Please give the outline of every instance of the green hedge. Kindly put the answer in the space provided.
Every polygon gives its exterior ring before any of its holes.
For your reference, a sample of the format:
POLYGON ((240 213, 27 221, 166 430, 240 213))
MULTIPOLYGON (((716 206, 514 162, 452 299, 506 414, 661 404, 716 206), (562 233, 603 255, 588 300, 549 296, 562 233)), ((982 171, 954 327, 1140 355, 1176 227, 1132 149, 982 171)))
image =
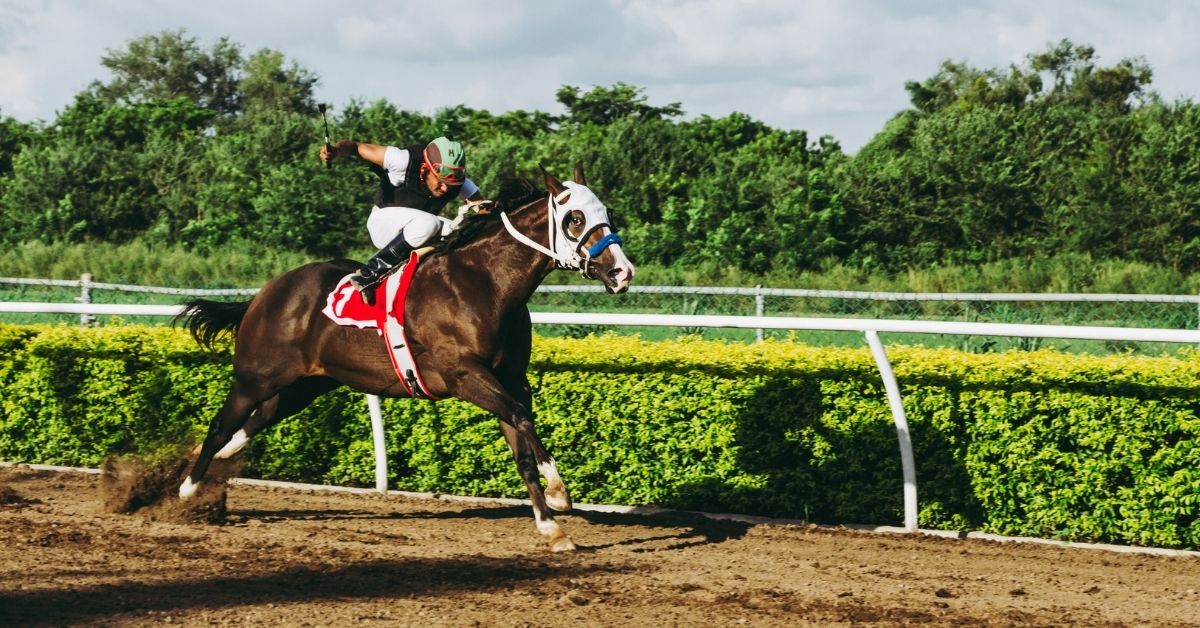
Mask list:
MULTIPOLYGON (((577 501, 643 504, 793 517, 820 522, 898 523, 902 518, 902 485, 896 435, 877 371, 867 349, 817 348, 785 342, 744 345, 698 340, 657 343, 606 335, 579 340, 537 338, 531 371, 539 430, 577 501)), ((1079 540, 1200 549, 1200 357, 1077 356, 1050 351, 979 354, 896 346, 889 351, 901 386, 916 455, 922 526, 1079 540)), ((205 354, 180 330, 126 326, 88 328, 0 325, 0 460, 94 466, 112 452, 145 451, 203 435, 229 384, 228 354, 205 354)), ((517 497, 525 494, 494 418, 466 403, 387 400, 384 405, 392 487, 410 490, 517 497)), ((341 388, 251 442, 247 449, 247 475, 320 483, 372 485, 374 468, 367 407, 362 395, 341 388)))

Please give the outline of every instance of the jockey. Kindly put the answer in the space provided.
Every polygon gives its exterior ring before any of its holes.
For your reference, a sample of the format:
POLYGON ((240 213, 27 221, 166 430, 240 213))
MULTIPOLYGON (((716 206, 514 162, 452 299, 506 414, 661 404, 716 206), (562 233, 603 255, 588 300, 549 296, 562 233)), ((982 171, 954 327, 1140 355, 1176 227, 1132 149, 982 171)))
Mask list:
POLYGON ((330 162, 337 157, 356 156, 367 161, 380 180, 367 226, 373 244, 380 249, 351 279, 367 304, 374 305, 374 287, 397 265, 407 260, 412 250, 425 245, 450 232, 451 221, 437 214, 454 198, 475 201, 483 200, 477 185, 465 176, 465 153, 461 144, 444 137, 439 137, 428 143, 401 148, 342 140, 333 146, 325 145, 320 150, 321 160, 330 162))

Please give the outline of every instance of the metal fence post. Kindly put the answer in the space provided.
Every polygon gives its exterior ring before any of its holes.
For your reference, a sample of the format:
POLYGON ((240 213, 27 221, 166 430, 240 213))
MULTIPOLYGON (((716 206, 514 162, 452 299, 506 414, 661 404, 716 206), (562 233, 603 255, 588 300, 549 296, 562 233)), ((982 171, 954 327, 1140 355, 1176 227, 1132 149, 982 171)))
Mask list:
POLYGON ((876 330, 868 329, 865 334, 882 379, 897 434, 902 467, 904 515, 904 528, 912 533, 918 530, 917 483, 910 431, 907 422, 897 381, 890 360, 876 330))
MULTIPOLYGON (((80 282, 81 292, 79 300, 83 304, 91 304, 91 291, 92 275, 88 273, 81 274, 80 282)), ((90 314, 84 313, 80 315, 80 323, 81 327, 86 327, 90 325, 95 321, 95 317, 90 314)))
POLYGON ((380 399, 377 395, 366 394, 371 422, 375 459, 376 490, 385 495, 388 491, 388 479, 387 464, 386 441, 382 415, 380 399))
MULTIPOLYGON (((755 287, 755 292, 756 310, 755 315, 759 317, 764 316, 765 308, 765 296, 762 292, 762 285, 758 283, 755 287)), ((764 330, 761 328, 756 328, 756 342, 762 342, 764 338, 764 330)))

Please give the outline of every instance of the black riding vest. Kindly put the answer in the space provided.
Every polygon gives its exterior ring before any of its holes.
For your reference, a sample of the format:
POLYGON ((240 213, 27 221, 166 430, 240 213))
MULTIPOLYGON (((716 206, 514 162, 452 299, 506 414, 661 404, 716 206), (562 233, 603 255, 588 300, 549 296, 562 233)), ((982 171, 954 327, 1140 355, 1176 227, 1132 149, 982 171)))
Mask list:
POLYGON ((419 209, 437 215, 452 200, 458 197, 459 187, 451 187, 442 197, 434 197, 425 184, 420 171, 424 160, 423 151, 427 144, 417 144, 401 149, 409 152, 409 164, 405 173, 404 181, 398 186, 392 185, 386 169, 373 164, 370 166, 380 178, 380 185, 375 194, 374 202, 377 207, 409 207, 419 209))

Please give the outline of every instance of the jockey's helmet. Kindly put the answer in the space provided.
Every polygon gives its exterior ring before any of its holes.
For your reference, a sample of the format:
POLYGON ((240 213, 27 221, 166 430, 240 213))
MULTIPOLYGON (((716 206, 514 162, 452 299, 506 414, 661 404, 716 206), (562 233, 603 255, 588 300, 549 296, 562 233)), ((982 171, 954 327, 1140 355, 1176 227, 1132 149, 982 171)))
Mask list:
POLYGON ((465 181, 465 152, 461 143, 450 140, 443 136, 435 139, 427 145, 424 151, 424 166, 439 180, 451 186, 461 186, 465 181))

